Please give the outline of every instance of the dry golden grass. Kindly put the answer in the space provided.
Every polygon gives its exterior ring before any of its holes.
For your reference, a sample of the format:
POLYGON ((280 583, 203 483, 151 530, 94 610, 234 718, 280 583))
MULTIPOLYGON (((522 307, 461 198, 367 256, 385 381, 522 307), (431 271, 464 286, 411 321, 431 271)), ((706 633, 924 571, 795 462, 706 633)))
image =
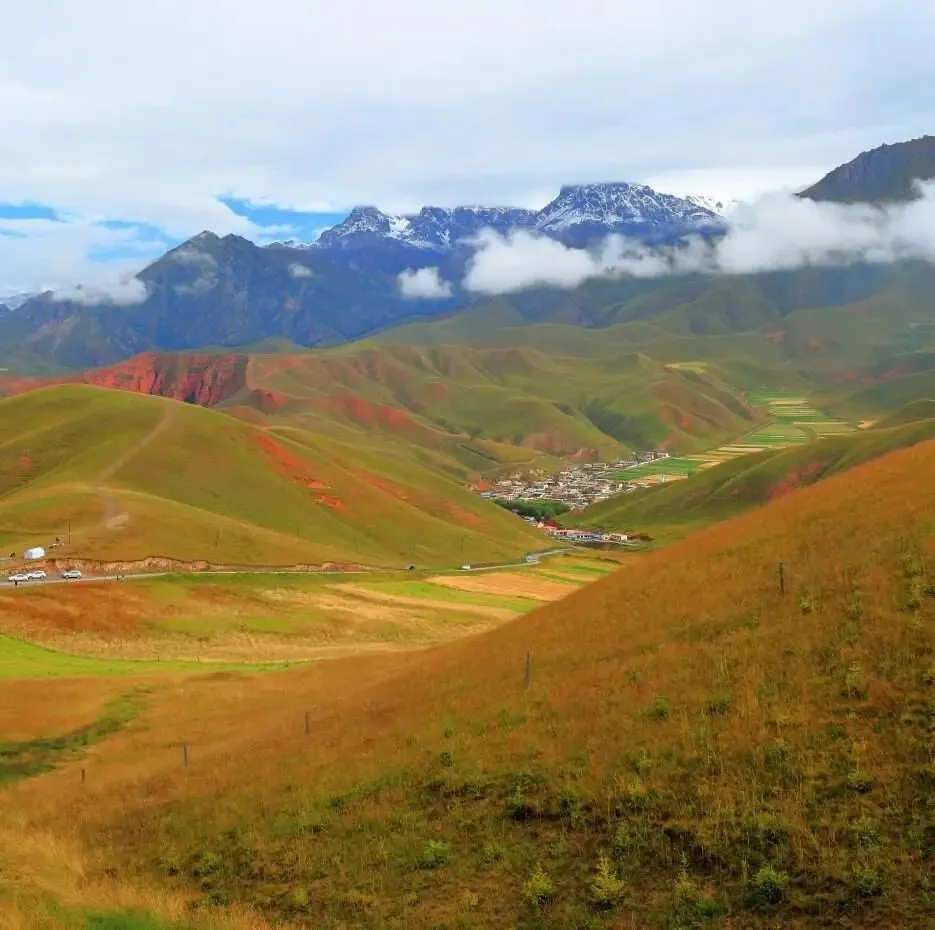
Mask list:
POLYGON ((558 599, 570 594, 566 585, 541 579, 530 571, 516 571, 514 572, 489 572, 473 574, 436 576, 430 579, 432 583, 468 592, 523 597, 540 601, 549 601, 558 599))
MULTIPOLYGON (((606 926, 691 926, 711 911, 713 925, 763 928, 776 926, 923 927, 935 920, 930 845, 933 789, 931 728, 935 666, 935 493, 935 442, 889 455, 640 558, 640 563, 488 633, 422 652, 344 660, 263 676, 217 675, 172 683, 127 729, 92 749, 84 786, 71 767, 11 787, 3 800, 26 816, 29 828, 112 851, 106 859, 122 881, 196 889, 198 861, 225 861, 203 887, 298 926, 577 926, 602 918, 591 885, 599 855, 606 852, 626 882, 624 904, 613 904, 606 926), (537 862, 553 877, 552 903, 534 911, 523 888, 537 862), (423 867, 429 840, 445 843, 450 862, 423 867), (787 594, 777 590, 778 562, 786 566, 787 594), (180 742, 190 744, 189 766, 182 766, 180 742), (532 652, 532 681, 523 680, 528 652, 532 652)), ((526 595, 535 581, 516 572, 526 595)))

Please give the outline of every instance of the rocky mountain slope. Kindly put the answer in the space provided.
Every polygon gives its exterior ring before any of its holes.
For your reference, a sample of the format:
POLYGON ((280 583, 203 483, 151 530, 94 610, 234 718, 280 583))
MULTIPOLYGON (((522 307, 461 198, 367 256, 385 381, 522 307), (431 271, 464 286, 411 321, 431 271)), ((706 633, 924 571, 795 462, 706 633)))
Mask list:
POLYGON ((836 168, 814 185, 803 192, 801 196, 816 200, 825 200, 843 202, 871 202, 904 201, 916 196, 916 182, 935 178, 935 136, 928 135, 906 142, 884 145, 862 153, 849 162, 836 168))

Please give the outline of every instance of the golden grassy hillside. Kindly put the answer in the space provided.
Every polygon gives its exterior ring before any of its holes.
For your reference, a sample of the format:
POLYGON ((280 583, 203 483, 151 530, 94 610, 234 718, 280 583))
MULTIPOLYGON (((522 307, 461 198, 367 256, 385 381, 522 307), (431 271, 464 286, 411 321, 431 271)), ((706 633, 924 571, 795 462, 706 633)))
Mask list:
POLYGON ((932 712, 935 684, 935 483, 935 443, 928 442, 867 463, 627 564, 609 577, 487 634, 421 653, 345 661, 269 675, 188 679, 148 695, 136 720, 95 747, 82 785, 75 762, 6 789, 8 835, 52 836, 78 857, 86 900, 124 889, 125 900, 176 901, 192 899, 221 921, 229 905, 295 927, 761 927, 792 926, 923 927, 935 919, 932 712), (778 563, 784 563, 785 594, 778 588, 778 563))

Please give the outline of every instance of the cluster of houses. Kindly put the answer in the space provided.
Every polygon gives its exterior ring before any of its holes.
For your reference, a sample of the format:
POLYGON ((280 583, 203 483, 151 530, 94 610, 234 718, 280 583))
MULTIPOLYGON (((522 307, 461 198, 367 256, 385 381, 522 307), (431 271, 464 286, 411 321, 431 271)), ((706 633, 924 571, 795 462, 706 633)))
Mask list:
POLYGON ((557 474, 534 474, 527 476, 516 474, 497 482, 493 488, 482 492, 482 497, 509 501, 556 501, 564 504, 574 511, 582 510, 591 505, 619 493, 636 490, 640 485, 610 477, 622 470, 669 456, 666 452, 652 451, 641 451, 632 454, 632 457, 612 463, 586 463, 567 467, 557 474))

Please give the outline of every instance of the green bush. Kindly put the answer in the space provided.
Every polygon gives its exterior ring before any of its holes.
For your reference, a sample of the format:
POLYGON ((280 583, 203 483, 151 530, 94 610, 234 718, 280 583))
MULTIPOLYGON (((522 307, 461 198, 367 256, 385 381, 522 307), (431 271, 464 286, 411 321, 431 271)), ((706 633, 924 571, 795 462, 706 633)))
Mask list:
POLYGON ((449 751, 445 750, 440 753, 439 760, 440 764, 444 767, 451 767, 453 764, 453 754, 449 751))
POLYGON ((752 880, 750 890, 753 905, 759 909, 764 910, 772 909, 785 901, 787 894, 789 882, 788 876, 768 864, 757 871, 752 880))
POLYGON ((420 868, 425 869, 437 869, 445 866, 449 864, 451 856, 451 848, 450 844, 442 841, 434 840, 428 840, 424 846, 419 863, 420 868))
POLYGON ((483 845, 482 856, 484 863, 491 864, 502 862, 504 860, 506 851, 504 845, 498 842, 488 842, 483 845))
POLYGON ((661 720, 666 719, 669 715, 669 710, 668 703, 665 697, 659 695, 655 700, 649 716, 656 720, 661 720))
POLYGON ((551 879, 538 863, 523 886, 523 894, 525 901, 535 909, 539 909, 547 905, 554 898, 554 886, 551 879))
POLYGON ((591 878, 589 893, 589 899, 591 906, 598 910, 609 910, 616 906, 622 899, 626 890, 626 883, 617 874, 608 858, 602 855, 598 860, 596 874, 591 878))

